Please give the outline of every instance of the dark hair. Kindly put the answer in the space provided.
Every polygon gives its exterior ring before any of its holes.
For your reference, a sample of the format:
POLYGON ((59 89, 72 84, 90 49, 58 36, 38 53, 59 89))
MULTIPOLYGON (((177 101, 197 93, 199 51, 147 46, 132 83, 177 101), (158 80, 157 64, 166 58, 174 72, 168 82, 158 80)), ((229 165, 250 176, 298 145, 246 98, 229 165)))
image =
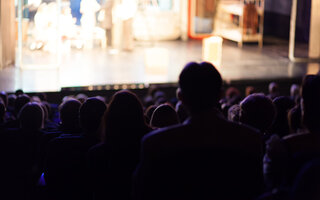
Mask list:
POLYGON ((151 126, 154 127, 160 128, 173 125, 179 123, 178 115, 177 114, 173 107, 167 104, 162 104, 155 109, 152 115, 150 123, 151 126))
POLYGON ((105 103, 101 100, 95 97, 91 97, 93 98, 89 98, 81 105, 80 110, 80 124, 82 128, 83 128, 85 132, 90 132, 95 133, 99 127, 101 122, 101 119, 107 107, 105 103))
POLYGON ((183 98, 183 101, 191 112, 200 112, 206 109, 218 106, 218 103, 220 96, 222 84, 222 79, 219 72, 217 70, 213 65, 207 62, 198 63, 194 62, 189 62, 184 68, 180 74, 179 79, 179 84, 183 98))
POLYGON ((247 124, 264 132, 270 127, 274 119, 276 112, 275 107, 273 103, 269 98, 262 94, 252 94, 248 96, 240 103, 240 122, 247 124))
POLYGON ((69 99, 71 100, 67 100, 64 102, 59 106, 60 118, 62 124, 64 128, 78 128, 79 124, 79 111, 81 104, 78 100, 74 99, 69 99))
POLYGON ((30 102, 30 98, 29 96, 25 94, 22 94, 18 96, 15 101, 15 113, 17 116, 23 106, 29 102, 30 102))
POLYGON ((286 96, 279 96, 274 99, 273 102, 276 108, 276 114, 274 122, 271 129, 272 133, 275 133, 282 137, 286 135, 290 134, 290 131, 288 119, 288 114, 289 110, 295 106, 295 104, 293 100, 290 97, 286 96))
POLYGON ((42 128, 43 126, 44 115, 42 107, 37 103, 35 102, 29 102, 23 106, 18 115, 19 120, 20 122, 20 126, 22 129, 26 129, 37 130, 42 128))
POLYGON ((106 142, 112 142, 116 140, 127 140, 131 139, 141 138, 141 134, 140 136, 135 135, 134 130, 141 129, 147 127, 144 116, 142 104, 138 98, 135 94, 127 90, 123 90, 114 94, 109 105, 107 110, 104 116, 104 129, 105 133, 104 138, 101 138, 106 142))

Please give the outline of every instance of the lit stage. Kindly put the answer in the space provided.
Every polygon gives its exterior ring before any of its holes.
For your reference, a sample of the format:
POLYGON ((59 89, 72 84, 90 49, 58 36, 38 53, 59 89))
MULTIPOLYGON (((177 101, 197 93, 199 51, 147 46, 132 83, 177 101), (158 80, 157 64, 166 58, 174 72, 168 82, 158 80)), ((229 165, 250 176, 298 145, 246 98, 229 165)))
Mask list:
MULTIPOLYGON (((27 69, 11 68, 6 68, 0 72, 0 90, 13 91, 20 88, 27 92, 50 91, 59 91, 64 87, 89 86, 124 84, 172 83, 177 82, 178 76, 183 66, 190 61, 201 61, 202 53, 202 45, 201 41, 189 40, 191 41, 149 42, 135 42, 135 46, 133 51, 116 51, 108 49, 103 50, 99 49, 87 50, 74 50, 62 56, 61 63, 58 69, 45 66, 27 69), (151 72, 146 69, 146 53, 150 48, 167 49, 166 53, 152 58, 161 61, 166 60, 168 67, 167 69, 151 72)), ((244 45, 243 48, 238 48, 236 43, 224 40, 222 54, 222 65, 219 69, 222 74, 224 80, 228 81, 243 80, 254 80, 283 79, 299 78, 308 73, 315 73, 319 68, 319 64, 291 63, 287 57, 288 46, 286 42, 266 43, 261 50, 257 45, 244 45)), ((24 55, 23 59, 28 60, 28 63, 36 63, 49 58, 39 52, 34 51, 24 55)))

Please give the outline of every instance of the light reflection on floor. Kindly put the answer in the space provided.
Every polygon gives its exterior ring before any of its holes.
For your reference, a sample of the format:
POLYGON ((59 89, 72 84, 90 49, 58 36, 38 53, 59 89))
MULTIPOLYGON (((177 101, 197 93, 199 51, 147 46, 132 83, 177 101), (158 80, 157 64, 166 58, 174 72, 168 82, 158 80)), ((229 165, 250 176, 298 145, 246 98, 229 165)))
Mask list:
MULTIPOLYGON (((171 42, 145 43, 136 43, 135 48, 132 52, 103 50, 96 49, 89 51, 72 50, 69 54, 62 55, 61 64, 59 69, 45 68, 42 69, 38 67, 31 69, 6 68, 0 72, 0 90, 14 91, 16 89, 21 88, 26 91, 58 91, 63 87, 99 85, 126 83, 157 83, 176 82, 180 71, 187 62, 194 61, 201 61, 201 51, 202 47, 200 41, 190 41, 186 42, 178 41, 171 42), (145 51, 150 47, 165 48, 168 50, 168 68, 166 74, 150 74, 145 68, 145 51)), ((256 45, 245 45, 242 49, 232 42, 224 42, 223 48, 222 63, 220 71, 225 80, 268 79, 302 77, 308 71, 307 64, 302 63, 298 64, 292 63, 281 53, 273 50, 277 48, 275 45, 265 45, 262 50, 256 45)), ((44 63, 47 58, 38 52, 36 53, 26 53, 23 58, 24 62, 33 64, 41 62, 44 63)), ((50 57, 47 61, 53 62, 50 57)))

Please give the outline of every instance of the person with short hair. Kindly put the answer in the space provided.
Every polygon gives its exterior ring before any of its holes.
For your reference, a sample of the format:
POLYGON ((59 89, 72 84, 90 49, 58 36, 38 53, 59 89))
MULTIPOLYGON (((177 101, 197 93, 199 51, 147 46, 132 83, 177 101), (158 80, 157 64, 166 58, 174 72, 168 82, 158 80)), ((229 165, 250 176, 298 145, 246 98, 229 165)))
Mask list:
POLYGON ((231 122, 225 119, 218 108, 221 93, 222 81, 221 75, 212 64, 205 62, 201 63, 191 62, 186 65, 180 74, 179 83, 180 90, 178 96, 192 116, 182 124, 156 130, 143 137, 140 162, 134 174, 134 199, 253 199, 262 191, 262 139, 260 134, 255 130, 245 126, 231 122))

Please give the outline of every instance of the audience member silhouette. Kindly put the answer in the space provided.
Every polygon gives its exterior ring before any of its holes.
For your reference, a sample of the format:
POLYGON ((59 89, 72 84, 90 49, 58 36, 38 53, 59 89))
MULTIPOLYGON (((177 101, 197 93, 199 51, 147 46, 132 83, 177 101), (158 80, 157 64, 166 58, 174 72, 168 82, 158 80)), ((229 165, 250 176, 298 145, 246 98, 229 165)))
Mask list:
POLYGON ((179 77, 179 83, 180 89, 179 98, 189 111, 192 118, 183 124, 157 130, 143 137, 141 159, 134 176, 134 199, 251 199, 255 197, 261 192, 262 184, 262 142, 261 135, 253 129, 226 120, 218 110, 222 84, 222 80, 218 71, 209 63, 199 63, 190 62, 182 71, 179 77))
POLYGON ((93 195, 94 199, 130 199, 131 193, 131 176, 139 160, 140 145, 140 141, 143 136, 151 130, 145 122, 142 104, 135 94, 125 90, 116 93, 112 98, 104 117, 103 125, 104 129, 104 142, 94 147, 89 151, 88 158, 88 162, 90 170, 93 195))
POLYGON ((178 115, 177 114, 173 107, 168 104, 162 104, 155 109, 152 115, 150 123, 150 126, 156 128, 161 128, 177 124, 179 123, 178 115))
POLYGON ((150 122, 152 115, 154 111, 157 107, 156 105, 150 105, 145 111, 145 116, 147 125, 148 124, 150 124, 150 122))
POLYGON ((290 131, 288 119, 288 114, 289 110, 293 108, 295 105, 294 101, 289 97, 285 96, 281 96, 274 98, 273 102, 276 108, 276 115, 271 128, 271 132, 275 134, 277 134, 281 137, 285 136, 291 133, 290 132, 290 131))
POLYGON ((262 133, 266 133, 272 124, 275 117, 276 111, 272 101, 267 97, 265 95, 256 93, 257 94, 252 94, 246 97, 240 104, 240 122, 251 126, 257 129, 262 133))
POLYGON ((43 111, 41 107, 38 103, 26 103, 21 109, 18 115, 19 123, 20 128, 7 130, 5 135, 1 141, 1 157, 2 161, 1 166, 1 178, 2 186, 5 186, 5 191, 0 195, 8 196, 3 199, 34 199, 36 182, 40 175, 38 157, 39 159, 39 142, 42 134, 40 130, 43 124, 43 111))
POLYGON ((236 105, 231 106, 228 111, 228 120, 232 121, 233 122, 239 122, 240 116, 240 105, 238 104, 234 104, 236 105))
POLYGON ((23 94, 19 96, 18 96, 16 100, 15 99, 14 109, 14 113, 13 113, 15 118, 12 120, 6 122, 5 127, 8 128, 19 128, 19 125, 18 114, 23 106, 29 102, 30 102, 30 97, 28 95, 24 94, 23 94))
POLYGON ((301 98, 300 97, 300 86, 296 84, 292 84, 290 88, 290 98, 295 102, 297 102, 297 99, 301 98))
POLYGON ((288 116, 288 120, 290 131, 290 133, 301 133, 305 131, 302 124, 302 118, 301 107, 299 103, 298 105, 297 105, 289 111, 288 116))
POLYGON ((277 83, 273 82, 271 82, 268 87, 268 91, 269 91, 268 97, 273 100, 274 99, 279 96, 279 87, 277 83))
POLYGON ((70 99, 65 101, 59 106, 60 120, 60 130, 61 130, 63 134, 78 134, 82 131, 80 131, 79 122, 79 110, 81 105, 80 101, 79 101, 75 99, 70 99))
POLYGON ((272 136, 268 142, 267 140, 267 149, 264 161, 264 171, 267 182, 273 187, 286 186, 291 185, 295 177, 300 169, 305 163, 314 158, 320 157, 320 114, 320 76, 313 75, 309 75, 304 78, 302 86, 302 98, 301 102, 302 116, 302 120, 307 132, 305 133, 293 134, 285 137, 281 140, 278 136, 272 136))
POLYGON ((99 137, 97 133, 103 115, 106 108, 105 103, 96 98, 89 98, 80 106, 80 125, 83 130, 83 135, 63 135, 52 140, 49 144, 45 161, 45 171, 44 176, 47 183, 48 189, 50 196, 56 199, 90 199, 89 184, 88 174, 86 160, 86 154, 88 149, 99 142, 99 137))

